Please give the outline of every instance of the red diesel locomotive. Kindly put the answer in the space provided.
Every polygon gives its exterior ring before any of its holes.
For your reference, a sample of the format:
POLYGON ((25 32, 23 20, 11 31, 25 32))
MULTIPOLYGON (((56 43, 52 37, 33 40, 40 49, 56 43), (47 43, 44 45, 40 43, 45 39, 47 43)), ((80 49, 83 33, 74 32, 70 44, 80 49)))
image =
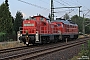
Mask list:
POLYGON ((69 20, 59 19, 59 18, 50 22, 49 21, 48 19, 42 16, 33 16, 33 18, 32 16, 30 20, 24 20, 23 23, 23 27, 21 27, 19 40, 23 42, 25 42, 23 43, 27 45, 31 44, 35 44, 39 43, 39 44, 43 43, 56 42, 61 40, 65 40, 66 38, 69 39, 77 39, 78 37, 78 25, 69 20))

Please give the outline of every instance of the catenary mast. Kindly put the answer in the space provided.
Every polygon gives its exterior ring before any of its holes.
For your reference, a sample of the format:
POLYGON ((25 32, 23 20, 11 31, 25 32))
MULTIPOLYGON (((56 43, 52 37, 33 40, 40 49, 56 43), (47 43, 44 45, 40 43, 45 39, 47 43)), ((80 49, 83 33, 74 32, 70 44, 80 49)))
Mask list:
POLYGON ((54 20, 54 7, 53 0, 51 0, 51 21, 54 20))

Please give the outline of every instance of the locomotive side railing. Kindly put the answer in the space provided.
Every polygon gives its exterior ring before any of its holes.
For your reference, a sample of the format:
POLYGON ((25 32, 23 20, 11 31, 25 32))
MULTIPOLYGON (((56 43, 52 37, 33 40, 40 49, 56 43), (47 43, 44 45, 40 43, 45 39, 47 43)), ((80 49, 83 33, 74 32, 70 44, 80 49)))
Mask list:
POLYGON ((67 28, 66 33, 65 31, 66 35, 68 33, 77 33, 77 28, 67 28))
POLYGON ((55 28, 54 27, 52 31, 54 32, 52 32, 53 34, 58 33, 57 27, 56 27, 55 28))
POLYGON ((40 33, 43 34, 53 34, 58 33, 57 26, 56 28, 52 28, 45 26, 41 26, 40 29, 40 33))
POLYGON ((41 26, 40 29, 40 34, 46 34, 50 33, 50 29, 46 26, 41 26))
MULTIPOLYGON (((39 34, 57 34, 55 33, 59 34, 58 31, 57 26, 56 28, 52 28, 45 26, 40 26, 40 29, 38 30, 39 34)), ((27 30, 29 34, 36 34, 36 29, 37 31, 36 27, 19 27, 20 34, 26 34, 26 30, 27 30)))
POLYGON ((19 29, 20 33, 25 34, 26 34, 26 31, 28 31, 28 33, 33 34, 37 33, 36 32, 36 27, 31 27, 33 28, 29 27, 31 28, 27 27, 19 27, 19 29))

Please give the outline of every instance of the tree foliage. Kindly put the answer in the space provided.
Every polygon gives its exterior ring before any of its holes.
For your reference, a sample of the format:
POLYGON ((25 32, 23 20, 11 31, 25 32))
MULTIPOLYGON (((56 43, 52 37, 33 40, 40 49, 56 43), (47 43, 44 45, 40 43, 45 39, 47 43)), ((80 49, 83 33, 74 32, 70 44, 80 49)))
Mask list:
POLYGON ((80 17, 76 15, 75 15, 70 19, 77 24, 78 24, 79 32, 83 32, 83 19, 85 21, 84 26, 85 24, 85 32, 86 34, 90 34, 90 21, 89 23, 90 19, 88 18, 86 18, 80 17), (87 25, 87 26, 86 27, 86 25, 87 25))
POLYGON ((11 14, 9 10, 9 7, 4 3, 2 3, 0 7, 0 32, 2 32, 11 33, 12 31, 12 21, 11 14))
POLYGON ((88 18, 83 19, 85 20, 85 33, 90 34, 90 19, 88 18))
POLYGON ((71 20, 77 24, 78 24, 79 32, 82 32, 83 25, 82 24, 83 20, 80 16, 80 18, 76 15, 72 17, 71 20))
POLYGON ((7 6, 9 6, 8 1, 9 0, 5 0, 6 7, 7 6))
POLYGON ((22 27, 23 17, 22 13, 18 11, 17 11, 15 20, 14 25, 14 29, 17 34, 17 31, 19 31, 19 27, 22 27))
POLYGON ((70 19, 69 15, 66 13, 63 18, 66 19, 70 19))

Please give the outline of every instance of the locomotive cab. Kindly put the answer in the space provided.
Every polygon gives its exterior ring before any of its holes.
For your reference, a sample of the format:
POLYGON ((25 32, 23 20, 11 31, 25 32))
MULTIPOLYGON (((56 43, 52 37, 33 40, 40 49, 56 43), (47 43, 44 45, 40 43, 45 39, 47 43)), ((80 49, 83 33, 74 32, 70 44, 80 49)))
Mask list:
POLYGON ((22 36, 19 37, 19 41, 20 40, 24 42, 24 44, 30 45, 29 44, 34 41, 34 39, 36 32, 37 27, 35 26, 37 25, 36 20, 24 20, 23 23, 23 27, 20 27, 21 31, 20 29, 22 36), (31 41, 31 39, 32 39, 32 40, 31 41))
POLYGON ((40 34, 48 34, 48 28, 49 30, 48 26, 49 26, 47 22, 45 17, 41 16, 33 16, 33 18, 32 16, 30 20, 24 20, 23 23, 23 29, 21 26, 21 31, 20 29, 22 36, 19 37, 19 40, 23 41, 25 45, 26 43, 27 45, 31 43, 33 44, 36 43, 41 43, 40 38, 39 39, 40 34))

